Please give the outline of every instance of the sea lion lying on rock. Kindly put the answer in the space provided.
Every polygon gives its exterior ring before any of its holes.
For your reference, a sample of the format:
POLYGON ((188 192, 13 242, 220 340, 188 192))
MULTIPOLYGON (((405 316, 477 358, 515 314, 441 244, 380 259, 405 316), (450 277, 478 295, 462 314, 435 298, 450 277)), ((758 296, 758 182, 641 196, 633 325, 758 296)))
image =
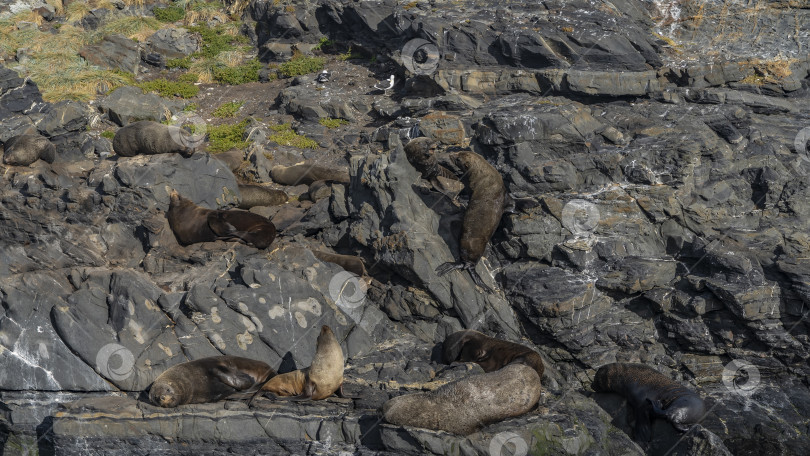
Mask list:
POLYGON ((260 249, 266 249, 272 242, 276 235, 275 226, 266 218, 250 212, 239 210, 212 210, 203 208, 196 205, 191 201, 180 196, 175 190, 170 193, 170 207, 166 214, 170 226, 180 244, 185 245, 202 242, 212 242, 218 240, 236 240, 260 249))
POLYGON ((266 391, 280 397, 290 397, 294 400, 319 400, 327 398, 337 391, 342 396, 344 364, 343 353, 340 345, 330 327, 324 324, 317 339, 316 352, 310 367, 282 374, 274 377, 262 387, 262 391, 266 391))
POLYGON ((474 330, 461 330, 448 335, 443 342, 442 360, 446 365, 456 361, 467 362, 474 362, 478 364, 488 373, 502 368, 507 365, 515 363, 521 363, 533 368, 542 379, 544 368, 544 364, 539 354, 533 350, 520 344, 491 337, 474 330))
POLYGON ((651 439, 651 417, 665 417, 674 427, 682 432, 688 430, 689 425, 697 423, 705 414, 705 404, 699 395, 652 368, 643 364, 613 363, 601 367, 597 370, 592 386, 595 391, 618 393, 626 398, 635 415, 634 438, 645 442, 651 439))
POLYGON ((130 157, 138 155, 149 155, 171 153, 178 153, 185 157, 191 156, 194 152, 195 141, 187 131, 177 126, 166 125, 151 121, 139 121, 127 125, 119 129, 116 133, 113 140, 113 150, 118 156, 130 157))
POLYGON ((14 166, 27 166, 40 159, 48 163, 53 163, 56 155, 56 147, 45 137, 38 134, 24 134, 11 137, 4 143, 3 164, 14 166))
POLYGON ((482 280, 475 270, 475 266, 483 255, 489 241, 500 223, 502 215, 513 203, 507 193, 500 173, 481 156, 473 152, 462 151, 450 154, 451 161, 465 174, 463 180, 471 191, 471 194, 463 220, 460 242, 460 262, 446 262, 435 269, 439 277, 455 269, 465 269, 469 271, 474 282, 483 289, 492 291, 482 280))
POLYGON ((317 258, 322 261, 333 263, 341 266, 345 270, 353 273, 358 276, 364 276, 367 274, 363 260, 356 256, 344 255, 328 252, 312 250, 313 255, 317 258))
POLYGON ((253 393, 263 384, 275 375, 275 371, 267 364, 263 362, 235 356, 215 356, 187 362, 170 367, 157 378, 150 388, 149 399, 153 404, 163 407, 174 407, 184 404, 215 402, 240 393, 253 393))
POLYGON ((455 434, 466 435, 477 431, 480 427, 512 417, 520 416, 531 410, 537 403, 541 394, 541 383, 536 371, 527 365, 519 364, 511 364, 503 368, 489 373, 474 375, 448 383, 432 391, 403 395, 391 399, 384 404, 382 410, 384 420, 391 424, 447 431, 455 434))
POLYGON ((301 184, 310 185, 317 181, 324 181, 344 183, 350 183, 350 178, 348 168, 339 166, 327 166, 315 163, 302 162, 291 166, 276 166, 272 168, 270 174, 273 181, 279 184, 292 186, 301 184))
POLYGON ((239 205, 239 209, 249 209, 258 206, 274 206, 283 204, 288 201, 288 195, 283 191, 266 187, 261 185, 251 184, 238 184, 240 194, 239 205))

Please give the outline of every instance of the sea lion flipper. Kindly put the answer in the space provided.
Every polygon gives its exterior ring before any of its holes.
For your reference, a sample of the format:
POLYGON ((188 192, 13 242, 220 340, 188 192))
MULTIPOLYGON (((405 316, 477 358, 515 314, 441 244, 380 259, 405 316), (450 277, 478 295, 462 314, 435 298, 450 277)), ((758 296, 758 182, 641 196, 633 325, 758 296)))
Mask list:
POLYGON ((485 290, 489 293, 493 293, 494 291, 492 288, 485 284, 480 276, 475 270, 474 268, 470 268, 469 271, 471 276, 473 280, 476 284, 477 285, 485 290))
POLYGON ((649 403, 636 407, 635 408, 635 414, 634 437, 637 440, 648 442, 651 440, 651 424, 650 409, 649 403))
POLYGON ((440 277, 451 271, 461 269, 465 266, 463 262, 446 262, 436 268, 435 271, 440 277))
POLYGON ((661 400, 653 400, 648 398, 647 401, 649 404, 654 415, 660 417, 668 417, 668 414, 663 410, 661 400))
POLYGON ((211 230, 220 238, 232 238, 235 231, 237 231, 236 227, 226 221, 223 216, 223 213, 218 211, 210 212, 207 218, 208 224, 211 230))
POLYGON ((246 373, 230 370, 222 369, 218 369, 212 374, 224 384, 233 388, 240 392, 248 389, 255 385, 255 381, 253 377, 246 373))

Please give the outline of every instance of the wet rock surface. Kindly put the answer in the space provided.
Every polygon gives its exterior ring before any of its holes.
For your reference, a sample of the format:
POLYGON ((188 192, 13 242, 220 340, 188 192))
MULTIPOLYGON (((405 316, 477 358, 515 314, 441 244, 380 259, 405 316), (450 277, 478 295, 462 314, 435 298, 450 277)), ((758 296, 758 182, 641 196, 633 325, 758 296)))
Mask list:
MULTIPOLYGON (((766 2, 761 5, 622 1, 524 2, 349 2, 324 0, 316 2, 253 1, 245 11, 246 30, 263 62, 311 50, 324 35, 370 58, 328 61, 329 81, 318 82, 315 74, 230 88, 223 93, 204 86, 198 104, 244 98, 247 116, 272 118, 317 141, 316 149, 301 149, 274 142, 275 131, 253 118, 244 135, 249 147, 222 155, 116 157, 107 140, 89 133, 99 121, 122 126, 139 119, 165 120, 185 104, 122 86, 96 104, 43 102, 36 83, 0 66, 0 142, 21 134, 41 134, 56 146, 55 162, 2 167, 0 202, 0 436, 4 454, 493 454, 502 454, 802 455, 810 445, 810 339, 807 306, 810 302, 810 211, 808 7, 800 2, 766 2), (430 390, 483 371, 476 364, 441 365, 437 343, 464 327, 536 348, 546 363, 541 401, 528 413, 463 436, 384 423, 379 410, 390 397, 430 390), (259 398, 250 408, 239 400, 162 409, 149 404, 142 393, 168 367, 191 359, 224 354, 260 359, 282 373, 311 365, 318 328, 326 323, 333 329, 347 358, 345 397, 303 404, 259 398), (495 293, 478 290, 466 270, 436 276, 436 266, 457 259, 466 195, 452 200, 426 185, 405 157, 402 145, 417 134, 435 138, 445 148, 469 147, 499 169, 516 211, 505 214, 476 270, 495 293), (287 204, 250 209, 273 220, 280 234, 267 251, 222 241, 180 247, 165 218, 171 189, 209 209, 236 207, 244 180, 272 184, 270 169, 306 161, 349 169, 350 182, 274 187, 289 193, 287 204), (707 415, 684 435, 663 420, 654 420, 651 442, 633 442, 626 401, 615 395, 594 393, 590 386, 596 368, 612 362, 642 362, 695 390, 707 401, 707 415), (310 253, 317 249, 361 257, 369 277, 358 278, 310 253), (373 84, 395 74, 394 88, 375 91, 373 84), (323 119, 343 119, 349 123, 328 129, 323 119), (436 47, 438 60, 423 52, 425 43, 436 47)), ((198 38, 173 27, 152 34, 148 50, 173 59, 197 51, 198 38)), ((91 51, 96 58, 119 45, 110 66, 138 66, 138 49, 113 36, 91 51)), ((122 13, 99 9, 84 18, 89 30, 122 13)))

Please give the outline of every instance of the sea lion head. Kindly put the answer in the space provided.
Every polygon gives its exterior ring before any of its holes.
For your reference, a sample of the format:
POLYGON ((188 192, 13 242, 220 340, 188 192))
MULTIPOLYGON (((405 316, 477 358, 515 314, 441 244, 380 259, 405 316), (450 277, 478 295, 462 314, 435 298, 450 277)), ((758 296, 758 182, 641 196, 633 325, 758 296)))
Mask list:
POLYGON ((181 203, 181 198, 182 198, 176 190, 171 190, 170 195, 169 193, 170 199, 170 206, 179 206, 181 203))
POLYGON ((328 338, 333 338, 335 337, 331 329, 328 325, 323 325, 321 329, 320 333, 317 339, 317 344, 319 345, 324 342, 326 342, 328 338))
POLYGON ((156 383, 150 388, 149 397, 151 402, 156 405, 169 408, 178 406, 180 402, 180 395, 176 393, 178 392, 177 386, 170 381, 161 381, 160 383, 156 383))

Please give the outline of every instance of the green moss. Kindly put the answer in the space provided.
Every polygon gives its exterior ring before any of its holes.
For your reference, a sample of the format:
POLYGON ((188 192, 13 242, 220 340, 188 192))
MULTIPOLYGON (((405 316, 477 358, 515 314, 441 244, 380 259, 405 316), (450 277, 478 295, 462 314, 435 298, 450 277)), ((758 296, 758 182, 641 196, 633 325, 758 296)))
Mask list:
POLYGON ((340 127, 349 123, 348 121, 343 119, 327 118, 320 118, 319 123, 325 127, 332 129, 340 127))
POLYGON ((290 60, 284 63, 279 66, 279 73, 287 77, 291 77, 303 75, 321 71, 324 67, 325 63, 325 59, 318 57, 309 57, 301 55, 296 55, 290 60))
POLYGON ((100 134, 101 137, 106 138, 112 140, 114 137, 115 136, 115 132, 111 130, 106 130, 100 134))
POLYGON ((157 7, 153 9, 153 13, 156 19, 162 22, 167 23, 172 23, 181 20, 185 17, 185 10, 180 7, 171 5, 164 8, 157 7))
POLYGON ((192 84, 197 82, 199 78, 198 74, 194 72, 188 72, 178 76, 177 81, 179 82, 188 83, 192 84))
POLYGON ((199 88, 192 84, 184 82, 176 82, 163 79, 158 79, 156 80, 140 83, 138 86, 146 92, 154 92, 163 97, 171 97, 190 98, 194 96, 199 92, 199 88))
POLYGON ((216 81, 224 84, 235 85, 258 81, 259 77, 258 72, 263 67, 262 63, 254 59, 246 63, 235 67, 220 66, 213 69, 213 76, 216 81))
POLYGON ((243 35, 232 36, 226 33, 226 28, 222 25, 212 28, 202 25, 186 27, 188 30, 195 33, 199 33, 202 39, 200 55, 206 58, 212 58, 224 51, 230 51, 235 49, 234 43, 245 44, 249 41, 243 35))
POLYGON ((189 69, 191 65, 191 59, 190 55, 185 57, 176 59, 168 59, 165 66, 169 69, 180 68, 185 69, 189 69))
POLYGON ((240 101, 238 102, 231 102, 225 103, 212 112, 215 117, 222 118, 234 117, 235 115, 244 103, 240 101))
POLYGON ((269 137, 270 140, 284 146, 290 146, 303 149, 315 149, 319 146, 317 142, 305 136, 298 134, 292 130, 290 124, 282 124, 269 127, 276 133, 269 137))
POLYGON ((208 127, 208 133, 209 141, 208 150, 212 152, 223 152, 235 148, 242 149, 247 147, 247 142, 243 140, 244 134, 250 120, 246 119, 236 124, 226 124, 208 127))
POLYGON ((193 112, 198 110, 199 108, 198 104, 196 103, 191 103, 187 105, 186 105, 183 110, 185 112, 193 112))

